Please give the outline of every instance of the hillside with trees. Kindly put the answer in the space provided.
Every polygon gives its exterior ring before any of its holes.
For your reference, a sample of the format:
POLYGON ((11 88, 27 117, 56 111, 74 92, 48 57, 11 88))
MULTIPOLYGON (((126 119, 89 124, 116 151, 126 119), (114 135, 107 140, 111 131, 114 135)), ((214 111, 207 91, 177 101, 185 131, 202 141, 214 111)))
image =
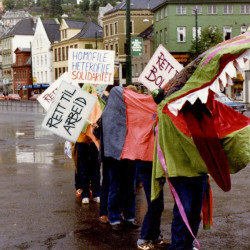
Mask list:
POLYGON ((13 10, 23 10, 27 11, 32 15, 39 15, 43 18, 57 18, 60 20, 62 15, 64 14, 68 16, 68 18, 76 20, 82 20, 87 21, 91 20, 97 23, 98 11, 99 7, 105 6, 109 3, 114 7, 118 1, 114 0, 84 0, 78 5, 76 4, 76 0, 37 0, 36 5, 33 1, 27 0, 3 0, 4 11, 13 10))

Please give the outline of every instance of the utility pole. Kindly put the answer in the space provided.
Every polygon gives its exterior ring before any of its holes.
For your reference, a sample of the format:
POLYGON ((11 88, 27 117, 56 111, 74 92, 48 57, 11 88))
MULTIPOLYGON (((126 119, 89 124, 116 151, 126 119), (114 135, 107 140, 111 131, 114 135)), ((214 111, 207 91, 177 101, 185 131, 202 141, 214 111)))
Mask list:
POLYGON ((98 48, 97 43, 97 31, 95 31, 95 42, 96 44, 95 49, 97 49, 98 48))
POLYGON ((130 85, 132 81, 131 76, 132 76, 131 71, 131 35, 130 18, 130 0, 126 0, 126 85, 130 85))
POLYGON ((197 8, 196 6, 195 13, 195 20, 196 34, 196 56, 197 58, 199 54, 198 51, 198 17, 197 8))

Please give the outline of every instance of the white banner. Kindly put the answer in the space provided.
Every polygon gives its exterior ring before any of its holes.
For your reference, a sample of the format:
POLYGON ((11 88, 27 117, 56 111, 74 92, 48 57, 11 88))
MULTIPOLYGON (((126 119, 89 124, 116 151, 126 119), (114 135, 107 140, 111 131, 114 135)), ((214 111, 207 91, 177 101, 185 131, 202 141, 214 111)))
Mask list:
POLYGON ((162 88, 168 83, 168 81, 181 71, 183 68, 183 66, 167 51, 164 46, 160 45, 159 46, 150 60, 147 65, 144 69, 139 78, 139 82, 140 82, 144 85, 151 91, 155 89, 162 88))
POLYGON ((101 84, 113 85, 114 81, 114 67, 115 51, 111 50, 104 50, 82 49, 69 49, 68 68, 69 73, 70 77, 74 83, 101 84))
POLYGON ((58 90, 42 123, 42 128, 43 128, 63 138, 68 141, 72 142, 76 142, 94 106, 97 99, 96 97, 84 91, 80 88, 67 83, 63 82, 60 86, 58 90))
POLYGON ((65 72, 52 84, 40 95, 37 99, 39 102, 47 112, 48 108, 49 110, 50 105, 52 102, 59 87, 62 82, 65 82, 70 83, 71 81, 68 72, 65 72))

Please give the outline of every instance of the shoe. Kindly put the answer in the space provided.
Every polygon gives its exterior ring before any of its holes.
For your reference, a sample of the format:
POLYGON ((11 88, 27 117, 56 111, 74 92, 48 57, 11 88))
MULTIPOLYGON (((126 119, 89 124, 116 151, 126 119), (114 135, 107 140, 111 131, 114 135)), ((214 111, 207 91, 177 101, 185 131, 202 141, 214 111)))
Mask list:
POLYGON ((170 243, 163 238, 161 238, 158 242, 154 243, 152 243, 155 248, 161 248, 168 249, 170 245, 170 243))
POLYGON ((118 223, 120 224, 111 225, 112 230, 117 231, 115 232, 119 232, 123 230, 124 228, 122 224, 123 223, 118 223))
POLYGON ((125 227, 129 229, 135 229, 139 228, 139 225, 137 224, 133 221, 125 221, 125 227))
POLYGON ((138 245, 137 244, 137 249, 147 250, 150 249, 157 249, 153 246, 155 245, 153 245, 149 242, 145 242, 145 243, 138 245))
POLYGON ((93 200, 95 202, 100 203, 100 197, 94 197, 93 200))
POLYGON ((109 222, 108 216, 104 215, 99 217, 99 222, 103 223, 104 224, 108 224, 109 222))
POLYGON ((89 198, 83 198, 82 201, 83 204, 89 204, 89 198))
POLYGON ((77 198, 81 198, 82 190, 83 189, 77 189, 76 192, 76 196, 77 198))

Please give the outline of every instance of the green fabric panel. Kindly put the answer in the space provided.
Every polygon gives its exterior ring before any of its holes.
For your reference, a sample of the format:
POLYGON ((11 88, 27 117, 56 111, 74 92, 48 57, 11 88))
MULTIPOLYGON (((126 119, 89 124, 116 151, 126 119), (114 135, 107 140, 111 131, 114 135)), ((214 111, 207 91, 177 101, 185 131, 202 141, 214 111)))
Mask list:
POLYGON ((221 139, 221 140, 223 147, 225 153, 229 162, 230 168, 230 173, 232 174, 236 173, 242 169, 246 167, 250 160, 250 126, 248 126, 238 131, 236 131, 228 135, 221 139))

